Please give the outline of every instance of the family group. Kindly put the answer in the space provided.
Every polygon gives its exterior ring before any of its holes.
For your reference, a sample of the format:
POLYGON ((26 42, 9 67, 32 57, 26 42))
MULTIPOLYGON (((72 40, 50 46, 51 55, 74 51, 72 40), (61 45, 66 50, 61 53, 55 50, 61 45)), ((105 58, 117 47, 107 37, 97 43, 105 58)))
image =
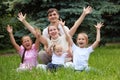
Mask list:
POLYGON ((90 6, 83 8, 83 11, 79 18, 75 21, 74 25, 69 29, 65 24, 65 20, 64 22, 60 17, 58 10, 54 8, 50 8, 47 12, 47 16, 50 23, 41 33, 41 30, 37 28, 35 28, 28 23, 26 19, 26 14, 21 13, 23 12, 18 13, 18 20, 22 22, 27 29, 34 35, 36 39, 35 42, 33 42, 29 35, 24 35, 21 39, 21 44, 23 45, 19 45, 16 41, 13 34, 13 30, 12 26, 8 25, 7 26, 7 30, 9 34, 11 42, 14 47, 21 57, 21 61, 20 65, 17 69, 17 71, 31 70, 34 68, 41 68, 45 70, 54 71, 56 71, 58 68, 65 67, 65 68, 70 67, 75 70, 81 71, 86 70, 84 71, 89 71, 90 69, 89 65, 88 67, 88 62, 90 54, 91 54, 98 45, 100 41, 100 30, 104 23, 100 22, 95 25, 94 25, 96 29, 96 39, 93 44, 89 45, 91 46, 87 46, 88 44, 88 35, 84 32, 77 33, 76 42, 74 43, 72 38, 78 28, 81 24, 85 17, 92 12, 92 7, 90 6), (44 50, 41 50, 40 48, 40 44, 44 45, 44 50), (39 57, 40 63, 38 60, 39 57))

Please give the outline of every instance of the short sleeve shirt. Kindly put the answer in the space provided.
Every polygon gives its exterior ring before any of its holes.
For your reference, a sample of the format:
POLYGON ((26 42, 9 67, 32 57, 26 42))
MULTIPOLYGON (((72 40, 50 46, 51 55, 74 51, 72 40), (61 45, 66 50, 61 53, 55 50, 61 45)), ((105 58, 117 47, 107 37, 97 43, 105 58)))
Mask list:
POLYGON ((88 61, 90 53, 94 52, 93 51, 92 46, 91 46, 87 48, 81 48, 77 46, 76 46, 74 43, 72 47, 73 53, 73 63, 76 69, 78 65, 79 66, 88 66, 88 61))
MULTIPOLYGON (((25 56, 24 59, 23 64, 30 64, 32 66, 36 66, 38 64, 37 59, 37 55, 38 51, 35 47, 35 44, 33 44, 31 49, 30 50, 26 50, 25 52, 25 56)), ((24 50, 24 48, 21 44, 19 53, 21 57, 22 57, 24 50)))

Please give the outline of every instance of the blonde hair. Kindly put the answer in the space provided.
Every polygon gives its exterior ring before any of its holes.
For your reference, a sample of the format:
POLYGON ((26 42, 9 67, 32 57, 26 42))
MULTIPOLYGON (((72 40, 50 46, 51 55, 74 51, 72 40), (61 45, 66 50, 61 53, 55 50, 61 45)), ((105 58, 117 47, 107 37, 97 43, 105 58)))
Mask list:
POLYGON ((56 51, 58 49, 63 49, 61 45, 59 44, 55 44, 53 47, 53 51, 56 51))
POLYGON ((77 40, 79 35, 83 35, 85 37, 86 43, 87 45, 88 43, 88 35, 84 32, 80 32, 82 33, 78 33, 77 40))

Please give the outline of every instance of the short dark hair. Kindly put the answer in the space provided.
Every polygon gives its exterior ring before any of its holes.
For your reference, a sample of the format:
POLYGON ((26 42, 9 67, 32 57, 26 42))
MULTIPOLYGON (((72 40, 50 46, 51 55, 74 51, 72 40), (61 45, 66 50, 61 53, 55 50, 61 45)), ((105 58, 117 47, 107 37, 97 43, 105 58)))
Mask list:
POLYGON ((50 8, 47 12, 47 16, 50 12, 51 13, 54 11, 58 13, 56 14, 59 14, 58 10, 55 8, 50 8))

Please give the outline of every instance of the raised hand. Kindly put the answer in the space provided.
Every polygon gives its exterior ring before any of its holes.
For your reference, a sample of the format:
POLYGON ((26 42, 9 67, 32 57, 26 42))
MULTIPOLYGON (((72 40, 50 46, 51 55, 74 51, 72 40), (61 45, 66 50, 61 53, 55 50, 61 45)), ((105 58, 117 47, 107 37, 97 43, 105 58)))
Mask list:
POLYGON ((7 29, 8 33, 12 33, 13 31, 12 26, 8 25, 7 24, 7 29))
POLYGON ((83 11, 85 14, 88 14, 92 12, 92 7, 90 6, 89 5, 86 9, 84 6, 83 11))
POLYGON ((101 23, 97 23, 97 25, 93 25, 97 28, 95 29, 100 29, 103 25, 104 27, 103 23, 99 22, 101 23))
POLYGON ((61 26, 64 27, 65 23, 65 21, 63 21, 60 17, 59 24, 63 25, 61 26))
POLYGON ((21 21, 25 20, 26 16, 26 15, 27 14, 23 15, 22 12, 20 12, 19 14, 18 12, 18 17, 17 17, 19 21, 23 22, 21 21))
POLYGON ((39 28, 35 28, 36 33, 37 37, 40 37, 41 35, 41 30, 39 28))

